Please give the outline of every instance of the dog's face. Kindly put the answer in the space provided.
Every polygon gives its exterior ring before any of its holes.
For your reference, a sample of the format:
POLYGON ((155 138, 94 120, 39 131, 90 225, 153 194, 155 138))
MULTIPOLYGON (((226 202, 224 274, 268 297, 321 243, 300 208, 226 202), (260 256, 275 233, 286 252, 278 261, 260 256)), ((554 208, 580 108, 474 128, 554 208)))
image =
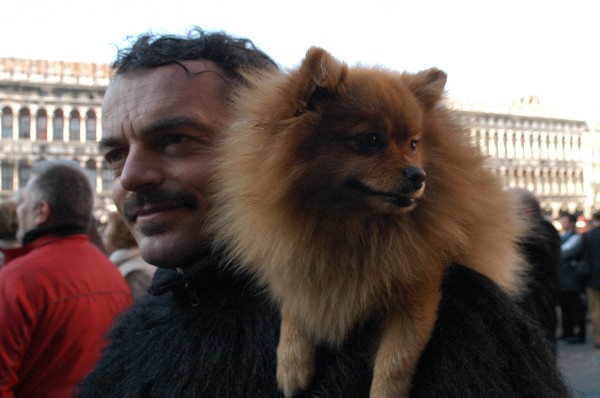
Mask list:
POLYGON ((307 164, 302 182, 302 202, 323 201, 346 211, 358 210, 363 212, 400 214, 413 210, 426 188, 425 153, 423 146, 424 116, 440 98, 445 82, 445 74, 437 70, 426 71, 421 75, 403 75, 379 69, 349 68, 334 59, 322 49, 311 49, 297 73, 290 77, 295 80, 299 101, 296 106, 299 122, 295 129, 300 132, 298 156, 307 164))

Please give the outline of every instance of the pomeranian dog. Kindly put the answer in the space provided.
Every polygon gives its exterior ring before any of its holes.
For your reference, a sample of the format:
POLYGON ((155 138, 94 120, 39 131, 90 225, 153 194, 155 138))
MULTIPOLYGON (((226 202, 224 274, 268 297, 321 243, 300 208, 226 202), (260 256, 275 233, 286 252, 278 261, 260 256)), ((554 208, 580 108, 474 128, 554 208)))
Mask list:
POLYGON ((314 373, 315 344, 339 345, 353 328, 369 319, 380 319, 377 341, 373 343, 373 375, 370 397, 407 397, 417 362, 432 333, 441 296, 440 287, 446 268, 457 262, 489 277, 510 294, 519 293, 523 264, 516 242, 522 234, 513 204, 503 191, 500 181, 484 168, 484 158, 470 140, 469 133, 442 102, 447 75, 435 68, 414 74, 391 71, 381 67, 347 66, 320 48, 311 48, 298 68, 288 71, 270 71, 248 74, 249 83, 235 94, 232 120, 219 144, 220 162, 216 167, 211 213, 206 224, 216 247, 225 248, 231 266, 250 274, 269 291, 282 310, 281 336, 277 350, 277 383, 287 398, 309 387, 314 373))

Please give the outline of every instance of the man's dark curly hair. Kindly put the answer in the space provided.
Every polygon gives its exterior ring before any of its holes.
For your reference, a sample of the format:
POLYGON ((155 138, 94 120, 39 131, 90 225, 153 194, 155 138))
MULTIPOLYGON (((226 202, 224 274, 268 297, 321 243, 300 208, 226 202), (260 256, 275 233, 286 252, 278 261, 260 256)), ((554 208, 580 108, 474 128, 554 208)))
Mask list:
POLYGON ((170 64, 178 64, 190 73, 181 63, 181 61, 196 60, 202 59, 214 62, 234 81, 241 81, 241 71, 254 68, 277 68, 276 63, 267 55, 256 47, 249 39, 233 37, 223 32, 206 32, 197 26, 190 30, 186 36, 168 35, 158 35, 151 33, 146 33, 138 36, 130 47, 118 50, 117 58, 112 65, 118 75, 141 68, 150 68, 164 66, 170 64))

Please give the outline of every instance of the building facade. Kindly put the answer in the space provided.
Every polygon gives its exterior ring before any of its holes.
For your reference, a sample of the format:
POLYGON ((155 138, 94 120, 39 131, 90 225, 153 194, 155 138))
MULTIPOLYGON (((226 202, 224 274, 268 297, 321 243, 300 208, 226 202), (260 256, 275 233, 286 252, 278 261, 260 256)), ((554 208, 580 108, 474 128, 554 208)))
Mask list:
MULTIPOLYGON (((0 149, 0 199, 7 199, 27 181, 32 163, 39 159, 63 158, 75 160, 85 168, 97 193, 96 207, 97 215, 100 219, 107 209, 114 209, 110 195, 112 176, 110 170, 99 153, 97 143, 101 135, 101 101, 110 78, 109 65, 0 58, 0 110, 1 114, 0 149)), ((547 214, 555 218, 561 212, 575 212, 588 217, 600 208, 600 127, 590 128, 585 121, 554 116, 543 110, 535 97, 528 97, 508 106, 476 105, 449 101, 449 106, 455 108, 470 129, 472 138, 488 158, 491 170, 501 176, 506 186, 528 188, 536 194, 547 214)))
POLYGON ((588 157, 585 167, 585 172, 587 184, 586 198, 587 202, 587 208, 591 210, 590 217, 595 212, 600 210, 600 122, 596 122, 594 127, 590 132, 586 145, 588 149, 586 152, 588 157))
POLYGON ((108 65, 4 58, 0 59, 0 199, 6 199, 25 184, 30 174, 31 165, 37 160, 58 158, 69 159, 79 162, 85 169, 97 193, 95 207, 98 212, 112 204, 110 196, 112 176, 99 153, 97 143, 101 135, 101 102, 109 80, 110 69, 108 65))
POLYGON ((492 171, 502 177, 506 187, 520 187, 529 189, 536 194, 545 213, 555 218, 562 212, 576 213, 587 218, 600 206, 598 187, 600 165, 598 153, 600 143, 597 138, 597 131, 592 131, 586 121, 560 117, 543 108, 536 97, 527 97, 506 106, 499 105, 493 106, 453 103, 449 104, 459 110, 463 120, 471 130, 471 136, 488 160, 488 164, 492 171))

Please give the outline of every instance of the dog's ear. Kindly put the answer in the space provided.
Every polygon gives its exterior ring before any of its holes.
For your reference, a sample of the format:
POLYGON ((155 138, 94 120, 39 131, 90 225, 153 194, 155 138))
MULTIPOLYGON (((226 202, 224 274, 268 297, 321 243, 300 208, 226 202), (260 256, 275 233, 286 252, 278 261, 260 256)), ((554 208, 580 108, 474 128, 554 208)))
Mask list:
POLYGON ((297 72, 294 80, 295 84, 294 90, 297 101, 296 106, 296 113, 301 114, 308 110, 313 109, 318 102, 324 99, 335 97, 346 77, 347 73, 347 65, 336 59, 324 49, 316 47, 312 47, 308 51, 300 67, 297 72))
POLYGON ((411 75, 405 74, 404 76, 407 80, 408 85, 411 91, 426 110, 432 109, 438 102, 444 93, 447 77, 446 73, 436 68, 431 68, 411 75))

